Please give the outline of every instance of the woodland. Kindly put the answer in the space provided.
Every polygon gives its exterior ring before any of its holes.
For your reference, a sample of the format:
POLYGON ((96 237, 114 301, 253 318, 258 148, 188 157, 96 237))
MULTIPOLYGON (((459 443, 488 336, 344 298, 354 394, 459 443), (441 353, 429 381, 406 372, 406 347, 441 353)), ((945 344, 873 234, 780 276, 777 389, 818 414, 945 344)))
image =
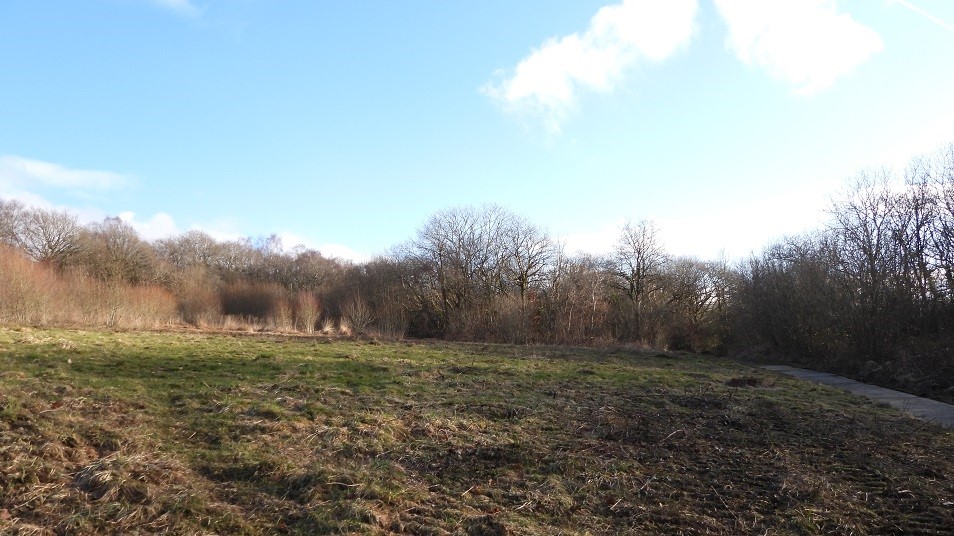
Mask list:
POLYGON ((395 339, 418 338, 527 344, 620 345, 781 361, 837 372, 949 401, 954 399, 954 145, 914 160, 902 171, 870 170, 857 173, 831 201, 827 221, 801 235, 785 237, 742 260, 706 260, 668 254, 653 221, 630 221, 620 227, 614 249, 602 255, 570 253, 544 229, 501 205, 457 206, 429 215, 410 239, 368 262, 354 263, 301 247, 289 249, 275 236, 223 241, 197 230, 154 241, 143 240, 129 223, 114 217, 84 225, 69 211, 29 207, 11 199, 0 199, 0 324, 45 326, 106 326, 125 330, 192 326, 212 330, 269 331, 395 339))

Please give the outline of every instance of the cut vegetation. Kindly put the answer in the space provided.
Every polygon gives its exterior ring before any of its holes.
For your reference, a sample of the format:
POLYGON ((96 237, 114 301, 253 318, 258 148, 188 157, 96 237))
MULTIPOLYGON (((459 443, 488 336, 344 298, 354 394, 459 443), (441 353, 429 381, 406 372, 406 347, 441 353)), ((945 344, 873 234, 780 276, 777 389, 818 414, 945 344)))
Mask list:
POLYGON ((627 533, 742 534, 949 534, 954 524, 954 436, 951 432, 834 389, 808 385, 721 359, 622 350, 410 342, 342 341, 309 338, 189 333, 136 333, 25 329, 0 329, 0 532, 7 534, 159 534, 602 534, 627 533))

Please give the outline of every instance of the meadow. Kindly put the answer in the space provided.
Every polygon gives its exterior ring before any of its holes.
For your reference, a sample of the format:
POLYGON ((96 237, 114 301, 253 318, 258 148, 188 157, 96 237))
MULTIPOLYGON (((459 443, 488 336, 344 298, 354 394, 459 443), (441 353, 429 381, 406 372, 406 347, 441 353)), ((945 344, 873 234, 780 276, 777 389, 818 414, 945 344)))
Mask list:
POLYGON ((348 339, 191 331, 151 332, 0 327, 0 534, 433 534, 949 534, 954 524, 954 433, 836 389, 811 385, 722 358, 624 348, 589 348, 348 339))

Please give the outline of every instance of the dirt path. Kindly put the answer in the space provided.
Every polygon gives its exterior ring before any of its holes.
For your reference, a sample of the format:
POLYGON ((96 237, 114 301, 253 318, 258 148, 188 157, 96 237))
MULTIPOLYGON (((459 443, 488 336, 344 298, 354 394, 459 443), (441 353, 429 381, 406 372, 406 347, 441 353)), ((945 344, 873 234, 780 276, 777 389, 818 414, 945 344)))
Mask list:
POLYGON ((763 368, 802 379, 808 381, 845 389, 853 393, 861 395, 877 401, 884 402, 924 420, 932 421, 947 427, 954 428, 954 405, 949 404, 877 386, 866 384, 847 378, 828 373, 820 372, 797 368, 785 365, 764 365, 763 368))

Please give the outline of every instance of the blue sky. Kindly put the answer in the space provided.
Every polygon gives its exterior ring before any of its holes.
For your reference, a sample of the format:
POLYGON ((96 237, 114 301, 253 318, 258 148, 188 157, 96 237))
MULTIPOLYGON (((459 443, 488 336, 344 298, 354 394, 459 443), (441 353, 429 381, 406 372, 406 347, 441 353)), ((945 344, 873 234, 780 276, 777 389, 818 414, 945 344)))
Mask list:
POLYGON ((903 165, 908 159, 954 141, 954 2, 947 0, 788 0, 464 1, 82 0, 0 2, 0 196, 39 206, 68 208, 87 221, 120 214, 150 239, 199 228, 221 238, 279 233, 288 248, 299 242, 332 255, 362 259, 409 239, 432 212, 457 205, 495 202, 525 216, 565 241, 569 250, 607 251, 624 220, 655 219, 671 252, 706 257, 743 257, 778 237, 818 226, 829 198, 862 168, 903 165))

